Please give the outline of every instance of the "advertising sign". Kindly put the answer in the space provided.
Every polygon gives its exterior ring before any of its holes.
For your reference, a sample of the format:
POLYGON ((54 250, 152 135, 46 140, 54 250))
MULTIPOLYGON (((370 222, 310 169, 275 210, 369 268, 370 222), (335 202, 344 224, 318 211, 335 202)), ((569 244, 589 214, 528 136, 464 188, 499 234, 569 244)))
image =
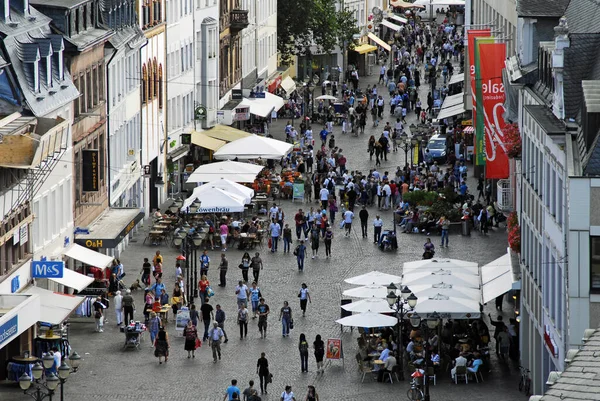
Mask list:
POLYGON ((485 151, 484 157, 486 166, 485 179, 506 179, 509 175, 509 163, 504 142, 504 131, 506 123, 503 117, 504 113, 505 92, 502 77, 506 48, 506 43, 479 43, 481 39, 477 39, 476 49, 478 56, 479 71, 481 79, 481 98, 478 104, 483 105, 483 110, 478 111, 478 117, 482 115, 482 120, 477 122, 482 124, 483 132, 483 147, 485 151))
POLYGON ((183 331, 187 324, 190 319, 190 313, 188 309, 187 308, 183 308, 179 310, 178 311, 176 317, 176 330, 179 331, 183 331))
POLYGON ((335 339, 327 339, 326 350, 326 358, 329 359, 338 359, 343 358, 342 349, 342 340, 337 338, 333 338, 335 339))
POLYGON ((0 326, 0 346, 10 338, 18 332, 18 315, 16 315, 0 326))
MULTIPOLYGON (((468 30, 468 53, 469 69, 470 85, 473 102, 473 125, 477 124, 476 123, 476 97, 475 74, 475 38, 480 37, 489 37, 491 34, 491 30, 488 28, 484 29, 476 30, 468 30)), ((476 164, 480 164, 477 161, 476 159, 476 164)))
POLYGON ((99 192, 99 150, 92 150, 86 149, 82 151, 82 164, 81 168, 82 172, 82 188, 83 192, 99 192))
POLYGON ((32 275, 33 278, 63 278, 64 272, 64 261, 31 261, 32 275))
POLYGON ((485 135, 484 131, 483 108, 482 82, 480 69, 479 56, 479 45, 483 43, 495 44, 495 38, 475 38, 474 43, 475 80, 475 93, 473 99, 473 118, 475 126, 475 140, 476 164, 481 166, 485 165, 485 152, 484 154, 485 145, 484 141, 485 135))
POLYGON ((293 200, 303 200, 304 198, 305 191, 303 182, 294 182, 293 185, 293 200))

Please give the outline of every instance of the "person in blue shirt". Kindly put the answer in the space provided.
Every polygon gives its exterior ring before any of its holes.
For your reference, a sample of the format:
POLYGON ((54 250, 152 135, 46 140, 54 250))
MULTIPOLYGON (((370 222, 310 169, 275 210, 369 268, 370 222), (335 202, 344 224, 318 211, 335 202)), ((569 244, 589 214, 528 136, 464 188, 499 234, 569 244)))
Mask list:
POLYGON ((275 219, 276 218, 272 218, 272 222, 270 225, 269 229, 272 239, 272 243, 271 252, 273 253, 277 251, 277 245, 281 230, 281 226, 279 224, 275 219))
POLYGON ((200 273, 201 276, 206 276, 208 273, 209 266, 210 262, 210 258, 208 255, 208 251, 205 249, 199 259, 201 272, 200 273))
POLYGON ((240 399, 241 392, 239 388, 237 386, 237 380, 233 379, 232 381, 231 379, 231 385, 227 387, 223 401, 231 401, 236 399, 240 399), (237 397, 234 398, 234 394, 237 394, 237 397))
POLYGON ((468 187, 464 181, 462 181, 460 186, 459 189, 461 195, 464 196, 465 196, 468 190, 468 187))
POLYGON ((325 145, 327 141, 327 137, 329 133, 326 128, 325 125, 321 131, 320 130, 320 135, 319 133, 322 142, 322 146, 324 146, 325 145))
POLYGON ((306 247, 304 244, 304 240, 301 240, 299 245, 295 249, 294 253, 297 258, 298 269, 299 271, 303 271, 304 267, 304 263, 306 252, 306 247))

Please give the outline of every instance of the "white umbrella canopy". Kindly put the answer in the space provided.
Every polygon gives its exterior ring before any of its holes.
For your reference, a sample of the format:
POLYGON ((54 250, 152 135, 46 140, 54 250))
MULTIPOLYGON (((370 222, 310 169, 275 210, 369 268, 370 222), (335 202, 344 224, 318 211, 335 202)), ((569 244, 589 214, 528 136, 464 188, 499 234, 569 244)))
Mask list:
POLYGON ((237 195, 245 199, 245 204, 249 204, 254 196, 254 190, 245 186, 223 178, 220 179, 210 182, 195 188, 193 192, 195 196, 197 194, 200 199, 203 199, 199 196, 204 192, 212 190, 210 188, 219 188, 232 194, 237 195))
POLYGON ((417 312, 422 319, 426 319, 436 311, 442 319, 478 319, 480 316, 480 304, 476 301, 458 298, 454 298, 441 294, 436 295, 436 296, 423 299, 420 298, 414 310, 417 312))
POLYGON ((429 270, 446 269, 463 269, 471 271, 479 272, 478 265, 477 263, 455 259, 450 259, 432 258, 434 259, 420 260, 403 263, 403 272, 406 273, 410 270, 419 269, 429 270))
POLYGON ((218 149, 214 154, 215 159, 256 159, 260 158, 265 159, 279 159, 287 155, 293 149, 293 144, 277 140, 256 135, 252 135, 247 137, 236 140, 225 145, 218 149))
POLYGON ((324 95, 314 98, 317 100, 329 100, 336 101, 337 99, 336 97, 329 95, 324 95))
POLYGON ((411 285, 409 288, 419 300, 435 296, 441 294, 453 298, 457 298, 471 300, 479 302, 481 299, 481 291, 478 289, 458 286, 454 286, 450 284, 442 283, 443 284, 425 285, 411 285))
POLYGON ((355 314, 336 320, 336 322, 344 326, 361 327, 367 328, 386 327, 395 326, 397 323, 397 319, 394 317, 384 315, 370 311, 358 314, 355 314))
POLYGON ((403 268, 403 275, 422 272, 450 271, 456 273, 474 275, 479 275, 479 267, 475 266, 456 267, 452 267, 434 266, 428 265, 421 267, 414 267, 412 266, 403 268))
POLYGON ((475 275, 458 273, 447 270, 438 271, 429 272, 427 271, 410 273, 403 275, 402 286, 423 285, 431 285, 444 283, 453 285, 454 286, 460 286, 478 289, 480 288, 480 277, 475 275))
POLYGON ((206 183, 223 178, 235 182, 253 183, 257 175, 263 170, 263 166, 247 163, 231 161, 223 161, 221 162, 210 163, 199 166, 190 176, 186 182, 189 183, 206 183))
POLYGON ((181 209, 182 212, 187 212, 189 206, 197 199, 201 201, 201 206, 196 213, 230 213, 243 212, 245 208, 245 199, 242 197, 228 192, 219 188, 213 187, 199 194, 194 193, 194 194, 185 200, 181 209))
POLYGON ((377 313, 388 313, 392 312, 388 303, 386 299, 372 298, 367 298, 357 301, 342 305, 342 309, 347 311, 364 313, 369 311, 377 313))
POLYGON ((368 286, 364 286, 350 289, 346 290, 342 293, 345 296, 359 298, 374 298, 385 299, 388 293, 386 286, 375 286, 372 285, 368 286))
POLYGON ((357 285, 365 285, 386 286, 392 283, 400 283, 403 277, 380 272, 378 271, 372 271, 367 273, 344 280, 347 283, 357 285))

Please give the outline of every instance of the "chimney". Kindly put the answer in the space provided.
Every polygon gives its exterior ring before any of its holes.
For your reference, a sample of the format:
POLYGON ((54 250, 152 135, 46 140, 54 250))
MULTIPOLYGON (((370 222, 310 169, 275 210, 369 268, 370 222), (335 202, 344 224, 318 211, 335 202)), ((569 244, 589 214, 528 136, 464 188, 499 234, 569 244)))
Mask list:
POLYGON ((0 13, 0 17, 2 21, 6 23, 9 22, 10 16, 10 0, 0 0, 0 9, 1 7, 0 13))

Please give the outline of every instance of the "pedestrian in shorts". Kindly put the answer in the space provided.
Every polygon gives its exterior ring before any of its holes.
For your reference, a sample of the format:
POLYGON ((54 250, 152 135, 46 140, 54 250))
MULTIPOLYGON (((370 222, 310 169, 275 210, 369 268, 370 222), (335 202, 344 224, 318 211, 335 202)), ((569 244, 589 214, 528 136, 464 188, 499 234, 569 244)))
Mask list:
POLYGON ((264 298, 260 298, 259 303, 257 310, 258 314, 258 325, 259 331, 261 335, 261 338, 266 338, 267 328, 267 319, 270 312, 269 306, 265 302, 264 298))

